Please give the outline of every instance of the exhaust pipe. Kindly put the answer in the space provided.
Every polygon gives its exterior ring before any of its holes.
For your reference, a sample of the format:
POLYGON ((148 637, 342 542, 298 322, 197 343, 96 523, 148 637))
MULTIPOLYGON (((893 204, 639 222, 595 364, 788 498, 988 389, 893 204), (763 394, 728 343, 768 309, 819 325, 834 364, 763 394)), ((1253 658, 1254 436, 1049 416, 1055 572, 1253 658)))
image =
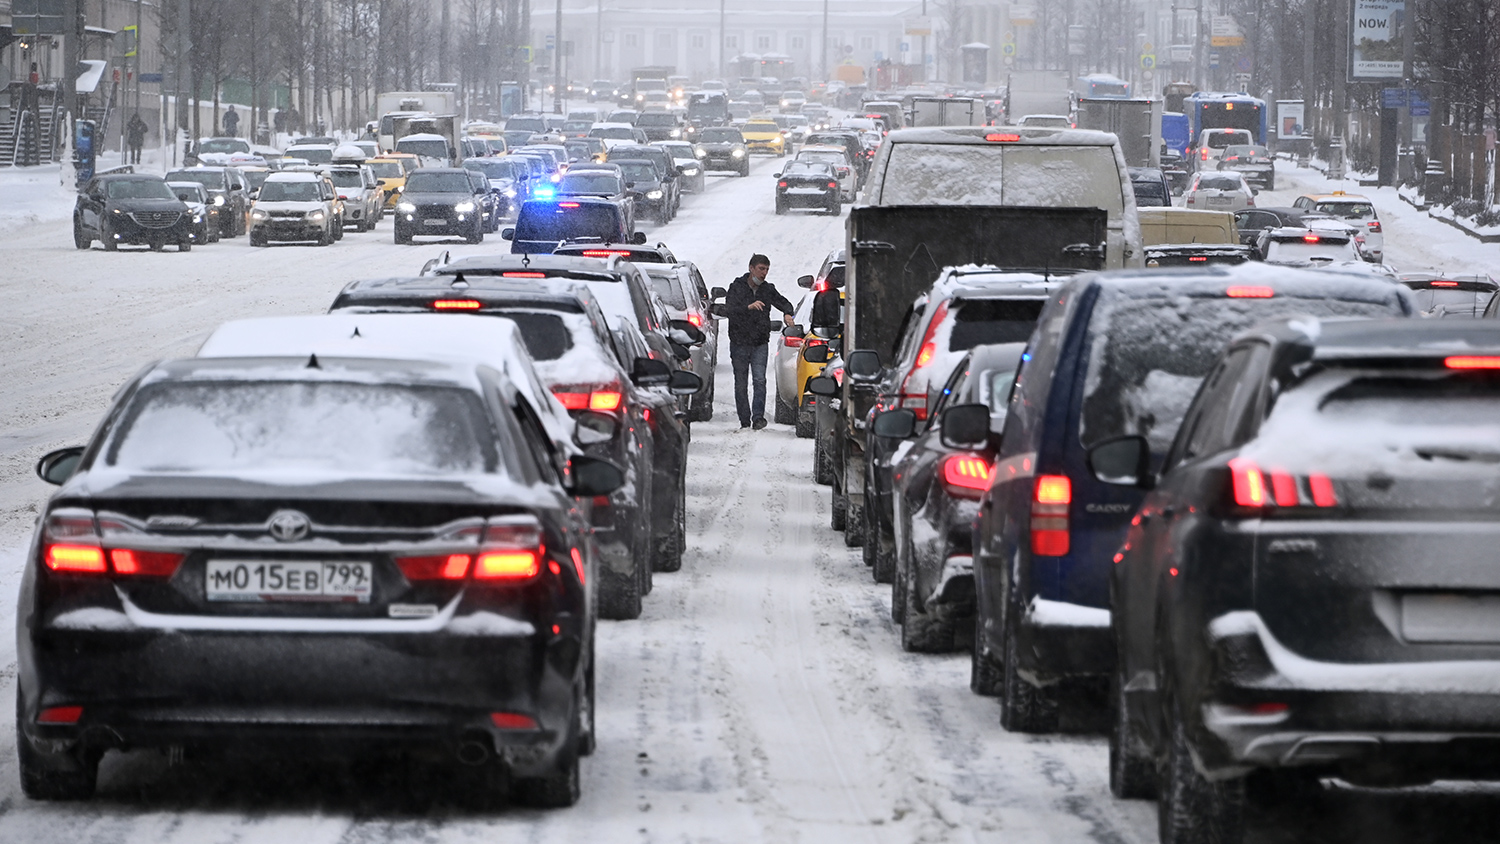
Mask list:
POLYGON ((463 764, 471 766, 479 766, 485 764, 490 758, 492 754, 492 743, 488 736, 480 736, 471 735, 462 740, 458 746, 456 755, 458 760, 463 764))

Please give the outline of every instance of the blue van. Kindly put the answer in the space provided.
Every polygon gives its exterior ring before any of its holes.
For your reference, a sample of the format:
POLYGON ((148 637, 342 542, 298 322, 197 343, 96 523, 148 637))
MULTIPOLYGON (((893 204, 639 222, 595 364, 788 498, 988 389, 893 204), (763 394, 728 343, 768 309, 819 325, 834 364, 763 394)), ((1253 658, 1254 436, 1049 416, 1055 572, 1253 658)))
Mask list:
POLYGON ((1085 461, 1088 447, 1129 434, 1147 437, 1154 466, 1160 464, 1200 383, 1236 334, 1262 322, 1298 316, 1376 318, 1414 314, 1413 299, 1403 287, 1366 276, 1249 264, 1203 270, 1152 270, 1079 276, 1053 296, 1041 314, 1011 394, 999 454, 974 528, 976 616, 971 685, 974 692, 1001 697, 1002 726, 1015 732, 1050 732, 1057 728, 1059 682, 1107 677, 1114 663, 1109 586, 1110 568, 1145 492, 1096 480, 1085 461))

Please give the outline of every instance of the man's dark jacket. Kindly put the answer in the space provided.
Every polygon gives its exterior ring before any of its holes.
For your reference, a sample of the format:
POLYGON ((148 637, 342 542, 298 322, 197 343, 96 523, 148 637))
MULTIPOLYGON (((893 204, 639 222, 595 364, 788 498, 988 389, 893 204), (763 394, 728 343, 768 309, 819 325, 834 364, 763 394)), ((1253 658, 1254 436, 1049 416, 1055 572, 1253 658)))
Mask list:
POLYGON ((770 282, 763 282, 757 287, 752 287, 748 273, 733 281, 727 291, 725 305, 729 326, 729 338, 732 345, 766 345, 772 329, 772 306, 787 314, 793 313, 795 307, 778 292, 770 282), (756 301, 765 302, 765 309, 750 310, 749 306, 756 301))

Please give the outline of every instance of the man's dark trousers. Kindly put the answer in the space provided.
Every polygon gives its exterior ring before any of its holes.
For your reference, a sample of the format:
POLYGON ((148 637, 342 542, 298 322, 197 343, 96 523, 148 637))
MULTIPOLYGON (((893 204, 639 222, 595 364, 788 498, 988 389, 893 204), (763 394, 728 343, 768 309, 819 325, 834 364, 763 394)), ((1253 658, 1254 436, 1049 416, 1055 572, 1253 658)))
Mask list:
POLYGON ((748 426, 756 419, 763 419, 765 415, 766 391, 766 372, 768 357, 768 344, 730 344, 732 369, 734 375, 736 408, 741 426, 748 426), (747 396, 747 382, 753 378, 753 400, 747 396))

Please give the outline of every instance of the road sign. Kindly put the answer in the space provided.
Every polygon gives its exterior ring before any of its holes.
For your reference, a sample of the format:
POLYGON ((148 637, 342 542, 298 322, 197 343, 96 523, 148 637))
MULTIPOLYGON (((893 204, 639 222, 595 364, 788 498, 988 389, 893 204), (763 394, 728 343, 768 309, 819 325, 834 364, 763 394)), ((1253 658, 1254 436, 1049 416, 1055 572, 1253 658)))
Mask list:
POLYGON ((555 35, 547 35, 545 38, 545 49, 550 50, 554 49, 555 45, 555 35))
POLYGON ((1142 54, 1154 53, 1155 49, 1154 45, 1149 41, 1145 41, 1140 48, 1142 54))
POLYGON ((1408 89, 1402 88, 1383 88, 1381 92, 1381 108, 1396 109, 1408 106, 1408 89))
POLYGON ((533 47, 529 45, 522 45, 520 49, 522 56, 523 63, 532 63, 534 58, 533 53, 533 47))
POLYGON ((1154 69, 1156 65, 1156 56, 1153 54, 1143 54, 1140 58, 1140 65, 1142 69, 1148 71, 1154 69))
POLYGON ((1001 48, 1002 55, 1008 57, 1016 55, 1016 45, 1012 42, 1004 42, 1001 48))
POLYGON ((1209 57, 1209 66, 1212 68, 1216 68, 1220 66, 1220 55, 1216 52, 1210 52, 1209 57))
POLYGON ((902 41, 904 42, 900 42, 900 52, 905 53, 910 51, 910 42, 902 41))
POLYGON ((1176 44, 1169 47, 1171 64, 1184 64, 1191 63, 1193 59, 1193 45, 1189 44, 1176 44))

